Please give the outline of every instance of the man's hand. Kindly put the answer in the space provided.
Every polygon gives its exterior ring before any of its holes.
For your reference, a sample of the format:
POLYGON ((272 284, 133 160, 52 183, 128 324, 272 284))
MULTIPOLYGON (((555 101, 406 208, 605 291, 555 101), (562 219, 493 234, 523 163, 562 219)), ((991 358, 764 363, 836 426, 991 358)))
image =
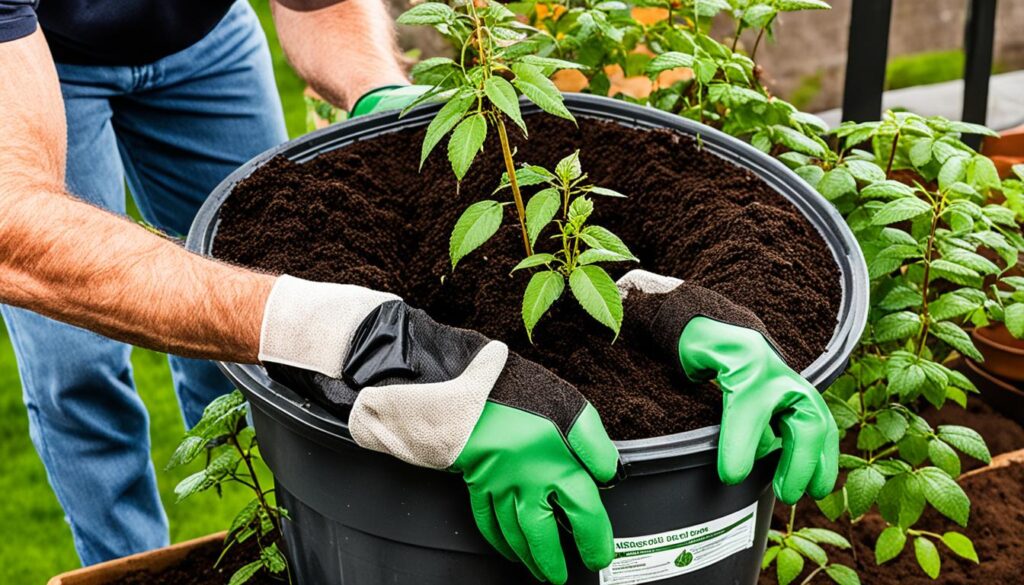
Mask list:
POLYGON ((276 283, 267 304, 262 333, 260 357, 271 376, 347 421, 354 440, 365 448, 386 453, 418 466, 461 472, 467 484, 475 520, 484 537, 508 559, 520 559, 538 579, 561 584, 568 578, 553 506, 558 505, 568 519, 584 563, 595 572, 608 565, 613 557, 612 529, 594 482, 609 482, 617 471, 618 455, 595 410, 572 386, 543 368, 508 351, 508 347, 474 332, 441 325, 395 296, 354 286, 318 283, 282 276, 276 283))
POLYGON ((271 5, 281 45, 292 66, 326 101, 350 112, 360 97, 378 88, 407 85, 408 79, 401 64, 394 36, 394 24, 382 0, 274 0, 271 5))
POLYGON ((740 483, 749 475, 755 460, 773 450, 777 442, 771 424, 776 417, 782 433, 782 455, 774 480, 774 490, 782 501, 792 505, 806 492, 819 500, 832 492, 838 473, 838 430, 829 410, 817 390, 787 365, 763 324, 754 314, 708 289, 641 270, 633 270, 617 282, 624 296, 636 290, 643 294, 639 300, 645 307, 633 318, 644 319, 643 324, 657 346, 673 359, 679 359, 685 373, 693 382, 715 378, 723 393, 723 411, 719 441, 718 468, 721 479, 728 484, 740 483))

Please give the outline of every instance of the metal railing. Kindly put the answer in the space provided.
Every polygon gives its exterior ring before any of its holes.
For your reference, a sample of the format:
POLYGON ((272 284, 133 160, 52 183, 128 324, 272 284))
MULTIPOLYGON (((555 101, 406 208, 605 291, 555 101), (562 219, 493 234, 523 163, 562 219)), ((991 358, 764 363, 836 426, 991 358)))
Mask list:
MULTIPOLYGON (((866 121, 879 119, 882 111, 882 97, 885 87, 889 32, 892 16, 892 0, 852 0, 850 32, 843 99, 843 120, 866 121)), ((964 71, 964 91, 962 119, 967 122, 986 123, 990 79, 993 61, 994 37, 997 0, 966 0, 968 11, 964 35, 965 66, 964 71)), ((969 143, 976 148, 980 143, 980 137, 969 137, 969 143)))

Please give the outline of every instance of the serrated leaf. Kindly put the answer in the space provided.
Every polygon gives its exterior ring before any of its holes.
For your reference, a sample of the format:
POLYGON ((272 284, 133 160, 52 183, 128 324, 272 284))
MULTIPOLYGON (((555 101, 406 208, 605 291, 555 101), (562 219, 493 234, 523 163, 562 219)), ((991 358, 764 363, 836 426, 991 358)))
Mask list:
POLYGON ((538 322, 551 306, 563 293, 565 284, 563 274, 553 271, 541 271, 532 276, 524 294, 522 309, 522 314, 529 338, 532 342, 532 332, 538 322))
POLYGON ((262 561, 258 560, 244 565, 231 575, 228 585, 242 585, 247 582, 260 571, 263 567, 262 561))
POLYGON ((590 265, 579 267, 570 274, 569 281, 570 287, 574 295, 584 310, 599 322, 612 329, 617 337, 620 330, 623 316, 622 301, 619 291, 612 278, 601 267, 590 265))
POLYGON ((777 578, 780 585, 788 585, 794 581, 803 570, 804 564, 804 558, 799 553, 792 549, 788 548, 783 548, 779 553, 776 560, 777 578))
POLYGON ((882 410, 876 417, 876 424, 882 434, 891 442, 895 443, 902 439, 906 433, 909 425, 905 418, 899 413, 893 410, 882 410))
POLYGON ((596 248, 591 248, 584 251, 578 256, 577 261, 578 265, 587 265, 602 262, 614 262, 635 261, 635 258, 629 257, 607 250, 596 248))
POLYGON ((958 477, 961 472, 961 465, 959 457, 951 447, 940 439, 933 439, 929 441, 929 459, 933 464, 952 477, 958 477))
POLYGON ((982 274, 997 274, 1001 271, 998 266, 986 258, 976 253, 967 250, 959 249, 951 249, 943 255, 944 259, 955 263, 973 270, 982 274))
POLYGON ((1019 302, 1010 305, 1005 308, 1004 315, 1004 322, 1011 335, 1018 339, 1024 339, 1024 303, 1019 302))
POLYGON ((817 544, 810 540, 798 535, 794 535, 787 539, 787 544, 808 559, 820 566, 827 564, 828 560, 827 553, 817 544))
POLYGON ((902 183, 891 180, 887 180, 869 185, 861 191, 861 197, 868 199, 896 199, 912 197, 915 194, 912 188, 902 183))
POLYGON ((881 226, 908 220, 930 212, 932 209, 929 204, 915 197, 905 197, 888 202, 872 216, 872 225, 881 226))
POLYGON ((838 585, 861 585, 860 579, 856 572, 851 568, 844 565, 838 565, 834 564, 826 567, 824 572, 838 585))
POLYGON ((448 156, 457 179, 461 181, 470 167, 478 152, 482 149, 487 134, 487 122, 483 114, 474 114, 465 118, 455 127, 448 144, 448 156))
POLYGON ((426 2, 417 5, 400 15, 397 20, 397 24, 408 25, 432 25, 453 22, 456 16, 455 11, 445 3, 441 2, 426 2))
POLYGON ((580 229, 593 212, 594 208, 593 202, 585 196, 580 196, 573 200, 569 207, 567 215, 567 222, 571 233, 574 233, 580 229))
POLYGON ((921 321, 919 316, 915 313, 908 311, 902 311, 890 314, 883 317, 875 324, 875 339, 881 343, 900 340, 916 335, 920 332, 921 326, 921 321))
POLYGON ((204 453, 208 440, 201 437, 187 435, 178 446, 166 466, 164 470, 170 470, 189 463, 195 459, 199 454, 204 453))
POLYGON ((917 471, 923 482, 924 495, 929 503, 939 512, 962 526, 966 526, 970 511, 970 501, 959 485, 947 473, 936 467, 926 467, 917 471))
MULTIPOLYGON (((871 451, 879 448, 887 442, 887 441, 875 425, 868 424, 862 427, 858 433, 857 448, 863 451, 871 451)), ((848 493, 848 498, 851 496, 848 493)))
POLYGON ((450 255, 453 271, 461 259, 482 245, 496 233, 500 226, 503 216, 503 208, 499 202, 491 200, 485 200, 473 204, 466 209, 455 224, 450 239, 450 255))
POLYGON ((968 286, 980 286, 981 282, 981 275, 977 272, 971 269, 943 259, 939 259, 931 262, 931 273, 934 278, 942 278, 953 283, 968 286))
MULTIPOLYGON (((807 165, 796 168, 794 172, 812 187, 817 188, 825 173, 825 171, 816 165, 807 165)), ((798 153, 788 152, 784 154, 800 154, 798 153)))
POLYGON ((966 157, 957 156, 948 158, 942 166, 937 178, 941 190, 946 190, 953 184, 961 180, 965 175, 969 161, 966 157))
POLYGON ((583 70, 588 69, 585 65, 562 59, 541 56, 534 54, 528 54, 523 57, 520 62, 529 64, 539 68, 545 71, 554 72, 560 70, 568 69, 583 70))
POLYGON ((534 254, 520 261, 511 271, 514 272, 523 269, 546 265, 554 261, 555 257, 551 254, 547 253, 537 253, 539 254, 534 254))
POLYGON ((854 470, 849 475, 845 484, 848 504, 851 516, 858 517, 867 512, 874 503, 879 493, 886 481, 884 476, 873 467, 869 466, 854 470))
POLYGON ((260 559, 263 565, 270 573, 275 574, 283 572, 287 567, 287 562, 284 556, 281 552, 276 543, 272 543, 269 547, 264 548, 261 552, 260 559))
POLYGON ((827 200, 834 201, 848 194, 855 194, 857 190, 856 181, 850 171, 843 167, 839 167, 826 172, 817 185, 817 189, 827 200))
POLYGON ((947 320, 969 314, 981 307, 984 303, 984 294, 980 302, 973 298, 969 298, 964 294, 959 291, 953 291, 944 294, 934 301, 929 304, 929 312, 933 319, 940 321, 947 320))
POLYGON ((680 52, 670 51, 656 56, 648 62, 645 70, 648 76, 657 77, 661 72, 677 68, 691 68, 693 65, 693 56, 689 54, 680 52))
POLYGON ((972 541, 966 536, 962 534, 954 532, 947 532, 942 535, 942 542, 953 552, 961 557, 979 564, 979 559, 972 541))
POLYGON ((953 425, 940 425, 937 429, 937 434, 940 439, 967 455, 988 464, 991 460, 991 456, 988 448, 984 440, 981 435, 972 429, 966 427, 953 425))
POLYGON ((591 186, 586 189, 587 192, 593 194, 603 196, 613 197, 618 198, 626 198, 626 195, 614 190, 602 187, 595 186, 591 186))
POLYGON ((550 187, 542 190, 533 195, 527 203, 525 211, 527 231, 532 247, 542 231, 553 219, 561 206, 560 195, 556 188, 550 187))
POLYGON ((253 498, 247 505, 240 510, 233 520, 228 530, 228 539, 239 530, 251 524, 255 519, 260 508, 260 504, 258 498, 253 498))
POLYGON ((611 251, 634 260, 637 260, 630 250, 622 240, 616 235, 607 229, 600 226, 592 225, 585 228, 580 234, 581 239, 591 247, 611 251))
POLYGON ((975 346, 969 335, 958 325, 950 321, 944 321, 932 324, 929 330, 931 334, 945 342, 962 354, 980 362, 985 360, 980 352, 975 346))
POLYGON ((906 536, 902 529, 896 526, 889 526, 879 536, 875 546, 876 563, 880 565, 889 561, 899 556, 905 547, 906 541, 906 536))
POLYGON ((821 544, 825 544, 845 550, 851 548, 850 542, 843 536, 831 530, 819 528, 806 527, 801 529, 796 533, 814 542, 821 544))
POLYGON ((527 98, 547 113, 570 120, 575 121, 574 117, 565 106, 561 94, 548 77, 538 68, 527 63, 514 63, 511 68, 516 76, 513 83, 527 98))
POLYGON ((926 574, 933 579, 936 579, 940 573, 941 561, 936 547, 931 541, 924 537, 917 537, 914 541, 915 556, 919 564, 926 574))
POLYGON ((772 130, 775 137, 780 143, 794 151, 818 158, 824 158, 827 154, 825 148, 820 143, 805 135, 797 130, 781 125, 773 125, 772 130))
POLYGON ((885 310, 893 311, 910 308, 915 308, 921 306, 922 302, 922 297, 920 292, 906 285, 901 284, 891 289, 882 299, 879 303, 879 307, 885 310))
POLYGON ((873 162, 858 160, 849 160, 844 164, 852 176, 859 181, 870 183, 885 181, 886 177, 885 171, 878 165, 873 162))
POLYGON ((841 488, 835 491, 821 500, 817 500, 816 504, 823 514, 831 521, 836 521, 846 510, 846 501, 845 490, 841 488))
POLYGON ((428 126, 421 149, 421 158, 420 163, 421 167, 431 152, 445 135, 455 128, 468 110, 471 104, 475 101, 473 97, 454 97, 441 108, 428 126))
POLYGON ((579 149, 571 154, 563 158, 556 164, 555 173, 564 183, 569 183, 578 178, 582 175, 582 168, 579 156, 579 149))
POLYGON ((522 117, 517 93, 511 83, 499 76, 491 76, 484 83, 484 93, 492 103, 526 133, 527 129, 522 117))

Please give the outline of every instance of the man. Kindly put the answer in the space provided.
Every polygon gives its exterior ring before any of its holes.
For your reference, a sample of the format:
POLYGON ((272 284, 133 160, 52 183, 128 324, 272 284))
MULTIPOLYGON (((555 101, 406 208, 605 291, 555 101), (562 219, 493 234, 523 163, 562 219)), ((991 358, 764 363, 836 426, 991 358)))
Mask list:
MULTIPOLYGON (((206 403, 229 388, 206 359, 262 364, 326 404, 343 396, 353 434, 360 444, 416 464, 463 473, 480 531, 501 553, 524 562, 537 577, 564 583, 565 564, 550 503, 556 493, 586 564, 596 570, 612 561, 611 527, 595 487, 614 475, 618 457, 593 408, 568 384, 478 334, 444 327, 386 292, 260 274, 199 257, 101 208, 123 213, 123 181, 127 181, 146 220, 171 233, 183 234, 206 193, 241 162, 285 139, 266 44, 251 8, 242 0, 106 0, 47 0, 34 9, 32 0, 0 0, 0 302, 17 354, 32 437, 72 528, 80 558, 87 564, 167 544, 167 522, 156 492, 145 411, 132 386, 128 343, 168 352, 185 422, 194 424, 206 403), (366 341, 405 339, 405 369, 374 371, 372 353, 387 350, 387 344, 366 341), (388 329, 396 322, 414 333, 405 338, 388 329)), ((775 355, 755 318, 702 291, 674 289, 678 282, 636 277, 627 284, 667 307, 649 328, 692 378, 717 374, 727 396, 719 470, 728 482, 740 481, 775 439, 768 422, 778 412, 785 446, 775 488, 789 502, 805 491, 824 496, 835 480, 835 428, 819 396, 775 355)), ((390 23, 380 0, 277 0, 273 7, 281 42, 294 67, 320 94, 341 107, 364 111, 401 106, 416 90, 390 89, 408 83, 395 55, 390 23)))

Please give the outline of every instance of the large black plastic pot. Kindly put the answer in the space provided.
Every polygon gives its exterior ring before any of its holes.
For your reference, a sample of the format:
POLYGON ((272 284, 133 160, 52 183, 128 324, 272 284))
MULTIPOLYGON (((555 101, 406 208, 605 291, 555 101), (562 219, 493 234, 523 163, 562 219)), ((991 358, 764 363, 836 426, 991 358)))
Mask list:
MULTIPOLYGON (((292 516, 284 529, 293 574, 301 585, 519 585, 534 582, 522 568, 499 557, 479 535, 471 515, 465 487, 456 475, 414 467, 355 445, 345 424, 271 379, 258 367, 223 363, 223 370, 249 398, 262 452, 275 476, 279 500, 292 516)), ((718 426, 678 434, 618 443, 626 477, 602 494, 613 523, 619 556, 613 568, 598 575, 585 570, 577 558, 570 559, 570 583, 611 585, 653 582, 696 585, 753 585, 757 580, 774 500, 770 484, 776 458, 763 459, 744 483, 729 488, 720 484, 715 467, 718 426)), ((783 165, 746 144, 700 124, 655 110, 592 96, 568 94, 565 103, 583 125, 587 119, 607 120, 638 128, 669 128, 690 136, 700 135, 704 148, 758 175, 801 210, 829 246, 841 272, 842 302, 832 338, 825 352, 802 374, 822 389, 842 372, 865 327, 868 279, 864 260, 850 231, 829 203, 783 165)), ((260 155, 227 178, 211 195, 194 222, 187 244, 192 251, 209 254, 216 236, 219 208, 238 182, 278 154, 303 163, 322 153, 390 132, 427 125, 438 105, 415 110, 401 120, 393 113, 358 119, 318 131, 260 155)), ((568 535, 565 550, 575 550, 568 535)), ((538 111, 524 102, 525 113, 538 111)))

